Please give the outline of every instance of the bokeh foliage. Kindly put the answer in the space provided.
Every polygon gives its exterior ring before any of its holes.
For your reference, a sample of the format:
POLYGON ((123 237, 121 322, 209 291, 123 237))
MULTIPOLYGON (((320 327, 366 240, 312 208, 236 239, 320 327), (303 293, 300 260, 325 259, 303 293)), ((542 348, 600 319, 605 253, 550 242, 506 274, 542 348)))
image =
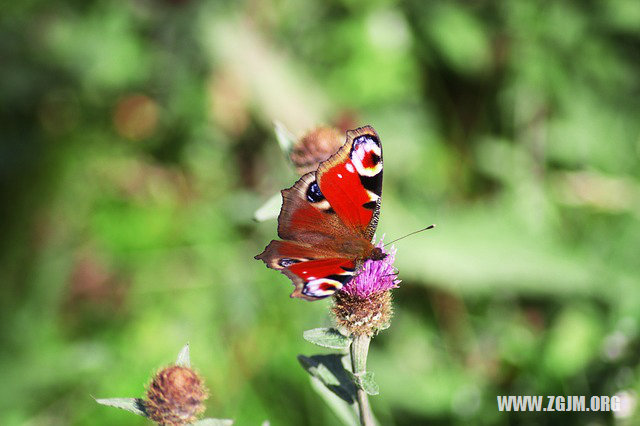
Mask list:
POLYGON ((369 361, 382 391, 371 403, 382 424, 635 424, 637 413, 497 413, 495 395, 630 395, 632 402, 640 388, 639 354, 640 285, 640 5, 636 0, 586 1, 322 1, 203 2, 170 0, 72 2, 34 0, 4 4, 0 20, 1 219, 0 260, 0 424, 144 424, 140 419, 96 405, 90 397, 139 396, 154 369, 168 363, 186 340, 192 344, 192 358, 211 390, 207 416, 234 418, 238 424, 334 424, 338 421, 311 387, 295 356, 315 351, 301 336, 302 330, 330 325, 327 304, 288 300, 288 281, 252 259, 275 234, 275 222, 255 224, 251 215, 267 198, 296 179, 276 145, 271 122, 277 119, 298 135, 315 124, 374 125, 384 141, 385 179, 380 233, 394 238, 435 221, 437 230, 399 242, 397 263, 403 283, 395 293, 396 315, 391 328, 374 339, 369 361))

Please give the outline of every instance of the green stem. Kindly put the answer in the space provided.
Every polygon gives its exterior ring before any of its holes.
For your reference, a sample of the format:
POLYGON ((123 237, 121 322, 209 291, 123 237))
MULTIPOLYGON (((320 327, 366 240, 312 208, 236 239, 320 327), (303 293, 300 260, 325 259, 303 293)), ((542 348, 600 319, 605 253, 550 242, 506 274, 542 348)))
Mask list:
MULTIPOLYGON (((366 335, 355 335, 351 344, 351 361, 353 374, 358 378, 364 376, 366 369, 366 364, 369 346, 371 338, 366 335)), ((371 410, 367 394, 360 384, 356 382, 357 392, 357 400, 359 413, 360 423, 363 426, 375 426, 375 422, 371 410)))

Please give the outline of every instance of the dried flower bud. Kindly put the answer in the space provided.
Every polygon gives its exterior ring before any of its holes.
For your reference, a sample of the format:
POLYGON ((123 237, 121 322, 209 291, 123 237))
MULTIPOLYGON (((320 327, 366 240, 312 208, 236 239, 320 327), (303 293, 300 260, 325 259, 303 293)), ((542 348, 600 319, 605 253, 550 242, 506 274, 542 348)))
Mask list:
POLYGON ((346 330, 350 335, 363 335, 372 336, 380 330, 388 326, 392 313, 392 297, 389 291, 374 294, 367 298, 363 299, 345 292, 339 292, 334 295, 334 304, 332 311, 335 316, 336 320, 338 326, 346 330))
POLYGON ((208 392, 202 380, 194 371, 189 368, 175 365, 163 369, 154 376, 147 390, 147 398, 144 402, 145 412, 152 421, 162 425, 182 425, 194 422, 199 414, 205 410, 204 401, 208 396, 208 392))
POLYGON ((296 167, 297 172, 301 175, 311 171, 315 171, 319 163, 327 159, 336 152, 345 143, 345 135, 335 128, 331 127, 318 127, 308 132, 296 142, 290 154, 290 159, 296 167))
MULTIPOLYGON (((392 299, 390 290, 397 287, 400 282, 396 277, 393 265, 396 251, 393 247, 382 260, 367 260, 358 274, 339 291, 334 296, 334 305, 332 309, 337 325, 352 335, 363 335, 372 336, 380 330, 388 327, 393 312, 392 307, 392 299)), ((381 241, 377 246, 384 251, 384 247, 381 241)))

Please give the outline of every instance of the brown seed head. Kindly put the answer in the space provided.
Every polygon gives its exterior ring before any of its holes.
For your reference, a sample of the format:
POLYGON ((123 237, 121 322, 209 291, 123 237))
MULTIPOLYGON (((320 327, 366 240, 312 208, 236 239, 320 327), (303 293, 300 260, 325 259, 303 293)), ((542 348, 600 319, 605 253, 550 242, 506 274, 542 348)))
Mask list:
POLYGON ((338 326, 345 329, 350 335, 364 335, 373 336, 380 330, 388 327, 393 312, 392 307, 392 297, 390 291, 384 291, 375 293, 366 298, 362 298, 355 296, 343 291, 334 294, 334 304, 332 311, 335 317, 338 326))
POLYGON ((327 159, 336 152, 345 143, 345 134, 332 127, 317 127, 307 133, 297 141, 290 154, 290 158, 296 167, 297 172, 301 175, 311 171, 315 171, 319 163, 327 159))
POLYGON ((199 414, 205 410, 203 402, 208 398, 208 392, 201 378, 190 368, 179 366, 171 366, 163 369, 154 376, 147 390, 147 398, 144 402, 144 408, 150 420, 162 425, 182 425, 194 422, 199 414))

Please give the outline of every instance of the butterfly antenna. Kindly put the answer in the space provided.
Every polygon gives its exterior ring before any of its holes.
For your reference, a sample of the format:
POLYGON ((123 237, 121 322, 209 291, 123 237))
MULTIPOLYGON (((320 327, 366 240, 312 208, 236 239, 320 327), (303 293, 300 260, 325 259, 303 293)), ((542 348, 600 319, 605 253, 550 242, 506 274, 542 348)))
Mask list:
POLYGON ((416 231, 412 232, 394 240, 388 243, 384 244, 384 248, 385 247, 400 240, 415 234, 431 229, 435 228, 435 226, 437 225, 433 224, 426 227, 416 231))

